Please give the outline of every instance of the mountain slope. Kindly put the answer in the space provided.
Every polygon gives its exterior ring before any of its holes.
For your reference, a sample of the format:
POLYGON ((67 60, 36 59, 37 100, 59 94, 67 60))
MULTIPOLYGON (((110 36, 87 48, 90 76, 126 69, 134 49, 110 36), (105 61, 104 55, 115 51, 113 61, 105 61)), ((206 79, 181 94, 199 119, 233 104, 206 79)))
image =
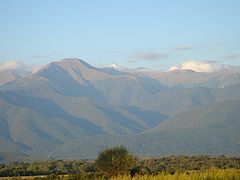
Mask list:
POLYGON ((0 71, 0 78, 1 76, 0 81, 0 85, 1 85, 11 82, 20 78, 26 75, 27 73, 20 72, 15 70, 3 70, 5 71, 0 71))
MULTIPOLYGON (((132 84, 125 80, 123 86, 130 86, 132 89, 137 84, 141 92, 152 94, 143 86, 148 86, 136 77, 127 74, 113 75, 102 69, 97 69, 78 59, 68 59, 55 63, 51 63, 39 71, 31 75, 5 85, 1 87, 0 94, 0 99, 2 103, 0 110, 3 116, 1 124, 5 130, 0 133, 1 140, 10 147, 14 146, 13 150, 20 150, 24 152, 36 154, 45 154, 56 147, 72 139, 95 135, 132 134, 141 132, 157 125, 168 117, 157 112, 151 111, 146 111, 132 107, 130 108, 118 106, 113 106, 108 101, 105 95, 107 88, 99 89, 99 77, 95 78, 92 73, 98 76, 102 75, 102 78, 110 79, 110 84, 122 78, 133 79, 136 83, 132 84)), ((120 92, 117 96, 123 97, 120 92)), ((116 84, 117 88, 120 85, 116 84)))
POLYGON ((50 149, 62 143, 75 137, 79 137, 92 134, 99 134, 104 133, 101 128, 94 124, 82 118, 75 117, 67 113, 52 101, 42 98, 37 98, 33 97, 25 96, 19 93, 11 92, 0 92, 0 99, 2 103, 1 111, 5 118, 5 122, 7 125, 5 136, 7 138, 26 151, 26 152, 41 153, 47 152, 50 149))
POLYGON ((220 88, 240 83, 240 68, 238 67, 227 67, 229 68, 222 69, 218 71, 210 73, 205 73, 197 72, 190 70, 178 70, 166 72, 157 72, 149 71, 143 72, 145 75, 157 80, 161 83, 165 84, 171 87, 175 86, 192 87, 199 87, 216 88, 220 88))
POLYGON ((92 158, 96 157, 97 153, 103 149, 110 146, 122 144, 131 150, 134 154, 149 156, 157 156, 173 154, 206 154, 219 155, 223 154, 228 155, 239 155, 240 143, 240 100, 232 100, 218 103, 204 107, 199 107, 187 112, 178 115, 169 120, 162 123, 152 131, 133 136, 96 136, 70 141, 54 150, 50 155, 60 158, 92 158))
MULTIPOLYGON (((48 153, 52 156, 69 158, 68 151, 75 157, 90 158, 96 156, 96 150, 118 143, 124 144, 138 154, 151 155, 158 155, 172 153, 208 153, 217 154, 221 153, 234 154, 238 145, 238 141, 233 140, 237 135, 235 127, 239 127, 239 123, 236 118, 239 114, 234 115, 238 110, 236 104, 228 100, 240 99, 240 84, 229 80, 230 75, 238 73, 238 69, 226 74, 223 88, 218 87, 221 83, 212 89, 206 86, 205 81, 212 77, 216 78, 216 74, 205 74, 193 72, 180 72, 187 73, 183 77, 193 73, 193 81, 196 76, 204 76, 204 87, 201 86, 202 82, 197 82, 193 85, 190 81, 185 81, 186 85, 169 86, 169 84, 164 84, 157 78, 151 77, 144 72, 122 71, 112 68, 96 68, 79 59, 65 59, 61 61, 50 63, 38 71, 3 85, 0 88, 0 152, 7 152, 12 151, 26 153, 30 155, 39 155, 47 157, 48 153), (233 123, 227 126, 227 116, 233 123), (225 137, 228 132, 232 138, 225 137), (231 146, 232 151, 228 150, 231 146), (223 127, 227 127, 224 131, 223 127), (207 121, 200 120, 207 119, 207 121)), ((220 77, 224 77, 223 71, 220 77)))
MULTIPOLYGON (((170 146, 165 153, 174 154, 172 153, 185 154, 187 153, 192 154, 218 154, 239 155, 240 141, 240 135, 239 131, 240 127, 240 100, 233 100, 221 102, 207 106, 199 107, 192 110, 188 112, 182 113, 172 118, 171 120, 164 122, 159 126, 152 132, 145 135, 147 136, 156 138, 156 136, 160 138, 165 137, 166 141, 168 138, 168 146, 170 146)), ((152 149, 156 149, 160 148, 159 153, 161 152, 161 148, 164 144, 162 140, 163 144, 159 143, 153 144, 152 149)), ((153 153, 156 154, 157 152, 153 153)))

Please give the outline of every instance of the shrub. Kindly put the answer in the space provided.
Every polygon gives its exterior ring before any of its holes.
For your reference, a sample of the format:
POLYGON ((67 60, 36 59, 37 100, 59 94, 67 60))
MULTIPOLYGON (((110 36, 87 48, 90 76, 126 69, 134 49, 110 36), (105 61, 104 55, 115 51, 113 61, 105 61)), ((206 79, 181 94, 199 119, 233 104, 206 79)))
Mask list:
POLYGON ((120 146, 116 147, 115 147, 108 149, 107 149, 99 153, 98 157, 95 162, 96 167, 98 171, 102 172, 104 174, 109 177, 114 176, 120 175, 124 175, 128 174, 130 170, 134 165, 134 158, 124 147, 120 146))

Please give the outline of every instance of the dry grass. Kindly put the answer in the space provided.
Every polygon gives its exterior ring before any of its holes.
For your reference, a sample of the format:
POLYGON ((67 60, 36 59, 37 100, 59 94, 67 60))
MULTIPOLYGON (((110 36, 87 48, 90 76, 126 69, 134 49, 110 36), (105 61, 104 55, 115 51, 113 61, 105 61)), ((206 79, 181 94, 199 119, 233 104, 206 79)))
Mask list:
POLYGON ((199 171, 184 173, 175 173, 174 175, 166 174, 161 174, 154 176, 150 175, 140 176, 136 176, 133 178, 129 177, 131 176, 117 177, 111 178, 111 180, 240 180, 240 171, 233 169, 224 170, 214 169, 209 169, 211 170, 203 171, 199 171))
MULTIPOLYGON (((225 170, 217 169, 209 169, 211 170, 201 171, 191 171, 187 173, 176 173, 172 175, 170 174, 166 174, 162 173, 155 176, 152 175, 136 176, 132 178, 129 176, 123 176, 113 177, 109 180, 240 180, 240 171, 235 169, 229 169, 225 170)), ((23 179, 32 180, 36 178, 40 179, 45 177, 43 176, 25 176, 23 177, 10 177, 0 178, 0 180, 16 180, 23 179)), ((66 180, 69 179, 67 175, 58 178, 66 180)))

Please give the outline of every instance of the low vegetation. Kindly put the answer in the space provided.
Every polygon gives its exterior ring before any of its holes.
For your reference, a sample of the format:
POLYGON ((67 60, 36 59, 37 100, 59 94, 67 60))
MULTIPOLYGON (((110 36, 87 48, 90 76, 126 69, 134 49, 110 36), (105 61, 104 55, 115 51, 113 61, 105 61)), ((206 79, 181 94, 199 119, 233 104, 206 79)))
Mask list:
POLYGON ((210 170, 202 171, 195 171, 185 172, 170 174, 163 173, 156 175, 147 175, 139 176, 139 175, 132 178, 131 176, 120 176, 111 178, 111 180, 235 180, 240 179, 240 173, 238 170, 234 169, 223 170, 221 169, 208 169, 210 170))
POLYGON ((132 178, 141 180, 150 179, 225 179, 240 179, 240 158, 220 156, 216 157, 206 156, 173 156, 158 158, 136 158, 132 155, 123 147, 113 147, 115 148, 103 150, 95 161, 91 160, 55 160, 30 163, 23 163, 17 162, 6 164, 0 164, 0 177, 13 177, 15 178, 25 176, 37 179, 112 179, 114 180, 123 179, 127 180, 132 178))

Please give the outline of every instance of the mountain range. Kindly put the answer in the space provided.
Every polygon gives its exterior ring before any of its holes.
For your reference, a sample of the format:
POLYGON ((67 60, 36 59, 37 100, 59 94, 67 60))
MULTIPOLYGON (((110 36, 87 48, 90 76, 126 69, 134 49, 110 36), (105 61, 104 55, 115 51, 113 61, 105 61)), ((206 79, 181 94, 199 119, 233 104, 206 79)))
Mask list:
POLYGON ((0 161, 5 162, 6 154, 20 154, 15 158, 8 158, 8 161, 29 159, 33 157, 65 159, 90 159, 95 158, 98 152, 103 149, 115 145, 124 145, 133 153, 142 156, 162 156, 172 154, 183 154, 240 155, 240 67, 229 67, 213 72, 206 73, 189 70, 177 70, 165 72, 159 72, 141 68, 133 70, 120 68, 116 65, 102 68, 94 67, 80 59, 69 58, 57 62, 53 62, 37 70, 30 70, 12 62, 9 66, 0 64, 0 161), (22 158, 19 157, 22 153, 22 158))

